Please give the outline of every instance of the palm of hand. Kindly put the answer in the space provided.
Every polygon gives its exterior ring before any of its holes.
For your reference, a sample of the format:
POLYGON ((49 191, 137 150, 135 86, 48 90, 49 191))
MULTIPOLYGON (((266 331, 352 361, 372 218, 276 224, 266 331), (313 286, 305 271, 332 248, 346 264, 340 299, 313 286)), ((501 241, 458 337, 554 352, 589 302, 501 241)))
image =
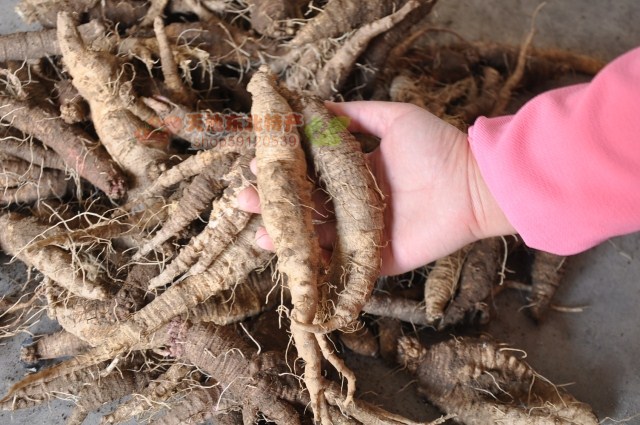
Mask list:
POLYGON ((440 120, 426 111, 410 105, 391 104, 396 110, 394 119, 381 129, 381 146, 368 156, 369 164, 385 197, 385 237, 388 242, 383 251, 383 274, 395 274, 407 271, 437 259, 474 240, 474 218, 468 181, 468 165, 470 153, 464 133, 440 120))

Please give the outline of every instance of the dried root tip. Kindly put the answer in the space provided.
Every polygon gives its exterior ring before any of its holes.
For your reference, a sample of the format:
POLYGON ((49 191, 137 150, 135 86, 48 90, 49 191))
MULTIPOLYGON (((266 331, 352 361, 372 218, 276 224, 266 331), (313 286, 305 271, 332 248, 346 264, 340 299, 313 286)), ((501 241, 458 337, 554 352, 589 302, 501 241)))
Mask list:
POLYGON ((501 264, 502 246, 500 238, 489 238, 474 243, 467 254, 467 258, 462 268, 458 293, 446 309, 443 317, 438 326, 439 330, 458 324, 464 321, 483 324, 490 320, 490 314, 486 300, 491 295, 493 286, 501 264))
POLYGON ((74 258, 71 253, 56 246, 49 246, 34 250, 27 245, 47 231, 49 227, 30 217, 26 217, 16 213, 9 213, 0 216, 0 227, 5 230, 0 233, 0 248, 9 255, 13 255, 30 266, 37 268, 40 272, 71 292, 81 297, 89 299, 106 299, 110 294, 110 288, 102 278, 100 271, 95 265, 83 263, 74 258), (77 271, 75 267, 80 267, 77 271))
POLYGON ((185 229, 205 211, 212 201, 219 193, 222 189, 219 183, 220 176, 217 169, 211 168, 207 168, 201 174, 197 175, 185 189, 182 196, 161 228, 149 242, 145 243, 134 257, 134 260, 139 260, 171 238, 177 235, 185 229))
MULTIPOLYGON (((153 21, 154 30, 158 43, 158 47, 164 79, 167 88, 169 97, 174 101, 180 104, 191 105, 195 104, 197 99, 195 95, 190 88, 185 85, 178 73, 172 47, 167 37, 161 16, 156 16, 153 21)), ((167 0, 162 0, 166 3, 167 0)))
POLYGON ((321 323, 301 323, 296 325, 307 332, 320 333, 328 333, 346 326, 356 320, 372 291, 380 269, 380 255, 382 242, 383 215, 383 203, 382 196, 367 165, 359 143, 347 129, 344 123, 330 113, 319 98, 305 96, 296 97, 288 94, 296 111, 302 113, 306 125, 303 139, 305 150, 310 154, 324 190, 332 197, 336 218, 338 249, 332 259, 331 269, 345 271, 341 273, 329 273, 330 277, 344 275, 344 281, 330 282, 333 286, 338 287, 334 310, 329 319, 321 323))
POLYGON ((320 98, 327 98, 339 91, 349 74, 349 71, 357 59, 365 50, 370 41, 377 36, 383 33, 406 18, 410 13, 420 5, 419 0, 408 0, 398 11, 394 13, 362 27, 358 29, 332 57, 317 74, 317 88, 315 92, 320 98))
POLYGON ((515 354, 521 351, 502 346, 486 339, 472 339, 458 338, 433 345, 427 351, 415 338, 402 338, 399 353, 400 358, 418 378, 419 390, 433 403, 445 412, 457 415, 456 419, 465 424, 478 425, 490 423, 537 424, 583 424, 596 425, 598 421, 588 406, 578 402, 569 394, 540 376, 515 354))
POLYGON ((295 1, 281 0, 247 0, 251 17, 251 28, 263 35, 274 38, 278 38, 293 34, 295 24, 293 20, 299 16, 300 12, 297 8, 299 2, 295 1))
POLYGON ((69 332, 63 330, 52 334, 44 335, 28 345, 24 345, 21 349, 21 361, 27 364, 32 364, 44 359, 54 359, 62 357, 73 356, 80 354, 89 349, 91 345, 69 332))
POLYGON ((123 197, 126 191, 124 176, 101 146, 97 145, 88 134, 80 129, 66 124, 55 114, 42 108, 33 106, 26 102, 6 97, 0 97, 0 108, 2 112, 2 119, 22 131, 32 135, 54 150, 64 161, 70 169, 74 170, 82 177, 104 192, 113 199, 119 199, 123 197))
POLYGON ((430 325, 437 325, 443 317, 446 306, 452 300, 455 295, 459 279, 463 264, 471 246, 468 246, 452 254, 437 261, 428 276, 425 285, 424 293, 426 316, 427 323, 430 325))
POLYGON ((411 373, 416 373, 423 359, 427 355, 427 350, 417 339, 409 337, 402 337, 398 340, 397 349, 397 358, 398 362, 405 366, 411 373))
POLYGON ((531 288, 531 292, 528 299, 529 303, 529 312, 535 320, 540 321, 548 308, 554 295, 561 283, 564 275, 566 257, 552 254, 541 251, 536 251, 532 266, 531 275, 532 284, 531 288))
POLYGON ((342 330, 339 334, 340 341, 350 350, 360 355, 370 357, 375 357, 378 355, 379 351, 378 341, 372 331, 365 325, 361 325, 360 329, 357 329, 353 331, 342 330))
MULTIPOLYGON (((199 234, 191 239, 187 245, 180 251, 178 255, 160 274, 149 281, 149 288, 154 288, 166 285, 181 273, 187 272, 185 277, 198 275, 205 272, 226 247, 233 242, 234 238, 248 223, 252 215, 235 207, 235 199, 240 191, 249 186, 250 182, 245 176, 248 166, 248 158, 244 157, 237 164, 228 174, 223 177, 223 184, 227 185, 222 197, 213 202, 211 216, 206 228, 199 234)), ((213 187, 221 182, 209 184, 213 187)))

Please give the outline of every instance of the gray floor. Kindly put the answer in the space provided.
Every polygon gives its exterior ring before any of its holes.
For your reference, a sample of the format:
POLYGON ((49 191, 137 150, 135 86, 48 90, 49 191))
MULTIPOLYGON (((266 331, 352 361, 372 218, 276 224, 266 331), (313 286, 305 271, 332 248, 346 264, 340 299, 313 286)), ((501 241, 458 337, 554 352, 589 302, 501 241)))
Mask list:
MULTIPOLYGON (((613 239, 587 252, 571 258, 565 282, 555 302, 567 306, 587 305, 582 313, 565 313, 551 312, 543 324, 536 327, 519 309, 522 301, 517 293, 502 294, 496 302, 499 315, 487 331, 495 337, 527 352, 527 360, 542 374, 558 384, 570 384, 569 389, 579 399, 592 405, 603 423, 640 424, 640 369, 637 357, 640 353, 640 234, 613 239)), ((610 59, 640 44, 640 3, 636 0, 599 1, 557 0, 548 2, 538 17, 535 45, 565 48, 606 59, 610 59)), ((540 2, 529 0, 498 1, 494 0, 441 0, 436 9, 438 25, 451 27, 467 38, 519 43, 529 27, 531 14, 540 2)), ((417 397, 411 385, 401 390, 408 380, 403 374, 367 360, 348 359, 350 364, 361 378, 359 382, 360 392, 392 409, 419 420, 434 416, 434 411, 417 397)), ((68 403, 55 402, 38 410, 0 414, 0 423, 56 424, 62 422, 68 403)), ((25 337, 21 336, 0 344, 0 394, 4 392, 24 371, 17 363, 19 344, 25 337)), ((0 267, 0 291, 12 280, 24 280, 21 267, 0 267)), ((14 32, 17 27, 16 18, 5 10, 0 16, 0 33, 14 32)), ((11 5, 15 0, 0 0, 2 6, 11 5)))

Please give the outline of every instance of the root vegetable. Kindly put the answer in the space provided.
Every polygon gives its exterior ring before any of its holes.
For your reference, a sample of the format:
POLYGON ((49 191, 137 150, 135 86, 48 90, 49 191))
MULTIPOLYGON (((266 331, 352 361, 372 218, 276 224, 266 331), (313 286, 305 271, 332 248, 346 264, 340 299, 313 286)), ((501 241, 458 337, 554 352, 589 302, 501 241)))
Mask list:
POLYGON ((325 39, 337 37, 350 32, 354 29, 374 21, 388 14, 401 5, 402 1, 386 0, 371 2, 359 3, 348 0, 330 0, 323 9, 321 13, 308 22, 296 35, 290 43, 292 47, 299 47, 325 39))
POLYGON ((174 363, 161 375, 149 383, 139 394, 135 394, 127 401, 119 405, 117 409, 110 414, 102 418, 101 424, 118 424, 129 420, 142 414, 151 409, 158 409, 159 405, 181 391, 188 390, 188 387, 194 385, 193 381, 187 378, 190 373, 193 372, 193 367, 178 363, 174 363))
POLYGON ((332 260, 331 269, 338 271, 329 275, 344 276, 345 282, 329 282, 340 288, 334 310, 331 316, 323 322, 311 326, 305 325, 305 329, 315 332, 330 332, 343 327, 355 320, 370 296, 380 270, 380 256, 383 243, 383 204, 382 197, 368 168, 359 144, 347 129, 336 118, 331 115, 317 98, 301 97, 299 101, 299 110, 308 124, 306 128, 305 148, 310 154, 323 188, 333 200, 336 219, 337 236, 332 260))
POLYGON ((143 390, 149 382, 151 378, 150 374, 136 370, 122 370, 118 373, 114 373, 100 379, 97 383, 86 385, 80 390, 77 396, 76 406, 67 420, 67 425, 81 425, 87 417, 89 413, 105 404, 119 399, 128 395, 137 393, 143 390))
POLYGON ((208 168, 215 169, 222 175, 226 174, 229 171, 237 156, 235 153, 220 152, 212 149, 213 150, 200 151, 162 173, 142 194, 140 198, 142 199, 150 197, 163 195, 171 187, 202 173, 208 168))
POLYGON ((544 314, 548 308, 554 295, 561 283, 564 273, 564 265, 567 257, 556 255, 537 250, 531 268, 531 291, 528 297, 529 305, 528 305, 531 316, 538 321, 542 320, 544 314))
MULTIPOLYGON (((195 104, 197 99, 191 88, 185 85, 177 71, 176 63, 173 54, 173 50, 171 45, 165 32, 165 28, 161 17, 157 16, 153 21, 154 30, 158 43, 158 47, 164 80, 170 99, 180 104, 195 104)), ((168 0, 163 0, 165 4, 168 0)))
POLYGON ((91 299, 106 299, 109 294, 109 288, 94 265, 82 263, 78 264, 78 260, 74 260, 72 254, 60 248, 53 246, 43 247, 37 250, 30 249, 28 244, 47 231, 47 227, 31 217, 26 217, 16 213, 6 213, 0 217, 0 228, 4 229, 0 234, 0 246, 4 252, 14 256, 40 272, 71 292, 81 297, 91 299))
POLYGON ((94 126, 102 144, 132 180, 129 185, 131 190, 138 191, 152 183, 162 173, 167 156, 165 152, 145 146, 139 138, 149 133, 146 125, 128 111, 120 96, 120 89, 123 82, 117 60, 107 53, 92 51, 86 48, 69 15, 61 12, 58 18, 58 39, 63 56, 63 61, 67 67, 77 90, 89 103, 94 126))
MULTIPOLYGON (((48 30, 28 32, 21 32, 0 36, 0 63, 5 63, 12 60, 22 61, 28 59, 38 59, 47 56, 57 55, 61 54, 60 48, 56 36, 56 29, 48 30)), ((85 43, 89 44, 105 34, 105 25, 96 19, 92 21, 78 26, 78 31, 85 43)))
POLYGON ((207 420, 214 419, 217 425, 236 425, 243 424, 241 414, 238 422, 223 422, 225 417, 230 416, 235 420, 240 412, 235 412, 230 409, 236 409, 240 410, 242 407, 229 401, 221 388, 217 385, 211 384, 207 384, 207 386, 201 387, 195 387, 190 390, 174 404, 170 405, 170 409, 162 416, 154 420, 154 423, 161 425, 181 425, 187 423, 200 423, 207 420))
POLYGON ((64 330, 47 335, 44 335, 31 344, 22 347, 20 356, 21 361, 29 365, 34 364, 41 360, 48 359, 55 359, 61 357, 74 356, 80 354, 90 348, 91 345, 74 335, 64 330))
MULTIPOLYGON (((238 403, 244 406, 243 410, 262 412, 268 419, 284 424, 296 424, 300 423, 296 412, 291 405, 276 396, 278 390, 270 387, 279 383, 271 383, 261 378, 259 374, 252 373, 250 359, 254 351, 231 327, 218 327, 211 324, 183 324, 175 323, 172 333, 171 354, 180 359, 185 359, 212 376, 222 388, 228 390, 238 403)), ((245 423, 250 423, 254 421, 255 417, 244 417, 245 423)))
POLYGON ((56 26, 56 19, 59 12, 70 13, 86 14, 91 18, 99 18, 109 21, 118 22, 124 27, 128 27, 134 24, 140 19, 144 17, 147 12, 146 4, 146 0, 130 0, 125 2, 116 0, 21 0, 16 9, 19 15, 26 21, 30 23, 38 22, 45 27, 50 28, 56 26))
POLYGON ((248 86, 249 92, 253 95, 252 116, 256 138, 257 183, 265 226, 273 240, 278 260, 278 271, 286 276, 293 304, 291 332, 298 352, 305 362, 304 380, 309 393, 315 418, 325 423, 329 422, 323 391, 324 385, 321 373, 321 353, 314 336, 294 323, 311 324, 315 317, 319 300, 318 290, 319 248, 317 237, 314 233, 311 214, 311 185, 306 176, 307 166, 295 127, 284 123, 293 113, 287 102, 278 92, 274 76, 263 66, 252 78, 248 86), (293 147, 289 144, 293 137, 293 147))
POLYGON ((351 332, 346 330, 339 333, 340 341, 350 350, 357 354, 364 356, 373 357, 377 356, 379 349, 378 342, 369 328, 365 324, 361 328, 351 332))
POLYGON ((136 260, 143 257, 169 239, 175 236, 185 229, 205 211, 210 203, 222 189, 219 181, 220 177, 218 170, 209 167, 195 177, 192 181, 185 189, 182 196, 161 228, 153 237, 150 241, 144 244, 134 258, 136 260))
POLYGON ((597 419, 588 406, 578 402, 562 388, 558 388, 549 381, 541 377, 528 365, 512 353, 521 351, 502 347, 488 340, 458 338, 425 348, 414 338, 402 337, 398 349, 399 360, 418 378, 419 391, 442 410, 455 415, 456 420, 469 425, 495 423, 550 425, 554 424, 598 424, 597 419))
POLYGON ((32 135, 54 150, 65 162, 69 168, 74 170, 81 176, 101 190, 113 199, 119 199, 125 195, 125 184, 124 177, 119 169, 113 163, 106 152, 92 140, 90 136, 80 129, 66 124, 56 115, 44 109, 31 105, 25 101, 0 96, 0 111, 2 111, 2 120, 24 132, 32 135))
POLYGON ((455 295, 463 264, 470 249, 470 245, 437 261, 427 277, 424 293, 426 316, 427 323, 437 326, 444 315, 445 308, 455 295))
POLYGON ((462 268, 458 293, 446 309, 443 317, 438 326, 439 330, 459 323, 466 319, 471 322, 486 323, 489 319, 488 305, 484 302, 492 293, 492 288, 497 276, 501 253, 501 242, 499 238, 489 238, 477 242, 470 248, 465 262, 462 268))
POLYGON ((332 95, 341 88, 356 60, 365 50, 370 41, 377 36, 383 33, 407 17, 411 12, 417 8, 420 4, 418 0, 408 0, 398 11, 378 20, 359 28, 332 57, 317 74, 317 88, 314 93, 323 98, 327 98, 332 95))
POLYGON ((221 326, 238 322, 272 308, 279 302, 276 294, 270 295, 277 283, 272 280, 271 271, 268 269, 259 273, 254 272, 249 275, 246 281, 238 284, 234 288, 216 294, 192 310, 191 316, 203 322, 211 322, 221 326))
POLYGON ((181 273, 187 272, 186 276, 195 276, 205 272, 226 247, 231 244, 236 235, 245 227, 250 219, 251 214, 240 210, 235 207, 235 202, 238 192, 249 186, 250 181, 246 176, 248 172, 248 158, 240 158, 237 167, 224 176, 221 183, 227 186, 221 198, 214 200, 209 221, 206 228, 199 234, 191 239, 188 245, 186 245, 166 268, 149 282, 149 287, 154 288, 165 285, 181 273))
POLYGON ((429 326, 424 313, 424 305, 420 302, 401 297, 395 297, 380 295, 372 295, 367 303, 363 307, 362 311, 369 314, 385 317, 393 318, 416 325, 423 326, 429 326))

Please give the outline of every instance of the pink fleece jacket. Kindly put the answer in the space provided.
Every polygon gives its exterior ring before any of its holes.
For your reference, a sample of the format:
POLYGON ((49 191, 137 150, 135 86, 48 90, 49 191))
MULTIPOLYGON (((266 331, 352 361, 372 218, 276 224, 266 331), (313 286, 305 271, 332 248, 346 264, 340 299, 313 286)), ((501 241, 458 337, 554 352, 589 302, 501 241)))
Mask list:
POLYGON ((592 82, 549 91, 532 99, 514 115, 494 118, 479 118, 469 130, 470 145, 487 185, 510 222, 529 246, 558 254, 569 255, 585 250, 611 237, 640 230, 640 47, 616 59, 602 70, 592 82))

